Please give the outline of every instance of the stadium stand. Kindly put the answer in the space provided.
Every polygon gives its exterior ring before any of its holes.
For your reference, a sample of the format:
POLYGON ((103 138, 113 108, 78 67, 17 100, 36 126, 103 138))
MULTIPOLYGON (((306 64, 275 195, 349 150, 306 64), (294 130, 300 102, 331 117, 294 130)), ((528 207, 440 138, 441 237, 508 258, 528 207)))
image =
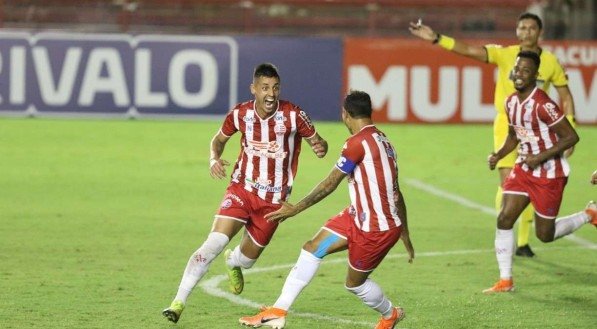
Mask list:
MULTIPOLYGON (((169 33, 292 35, 406 36, 408 22, 421 18, 438 30, 457 37, 472 38, 511 38, 516 17, 533 1, 511 0, 292 0, 65 0, 30 0, 18 1, 0 0, 0 26, 4 28, 21 28, 37 30, 54 29, 89 32, 169 33)), ((594 22, 594 13, 597 7, 583 0, 569 0, 572 5, 570 34, 560 36, 575 39, 591 38, 597 31, 594 22)), ((561 13, 556 10, 556 17, 561 18, 561 13)), ((547 22, 547 27, 558 25, 547 22)))
POLYGON ((0 22, 4 28, 51 29, 65 29, 90 32, 133 32, 228 34, 307 35, 341 35, 392 36, 407 35, 407 23, 420 17, 442 31, 458 36, 481 37, 490 34, 494 37, 511 37, 513 19, 526 8, 523 0, 487 0, 482 2, 474 0, 391 0, 327 0, 281 0, 277 1, 255 0, 172 0, 168 1, 154 0, 114 0, 110 1, 90 0, 30 0, 26 1, 0 1, 0 22))

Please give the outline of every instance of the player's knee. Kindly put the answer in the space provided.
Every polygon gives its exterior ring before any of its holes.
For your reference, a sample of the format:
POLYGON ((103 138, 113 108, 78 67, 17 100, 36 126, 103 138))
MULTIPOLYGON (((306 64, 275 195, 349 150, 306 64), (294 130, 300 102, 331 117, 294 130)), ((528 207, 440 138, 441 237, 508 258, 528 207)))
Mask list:
POLYGON ((551 242, 554 241, 554 234, 552 233, 548 233, 537 231, 536 234, 537 238, 541 241, 545 243, 551 242))
POLYGON ((312 240, 307 241, 303 246, 303 249, 309 252, 319 259, 323 258, 329 254, 335 252, 333 245, 339 240, 339 237, 334 234, 331 234, 320 240, 316 242, 312 240))
POLYGON ((229 240, 228 236, 222 233, 216 232, 211 232, 201 247, 194 253, 192 257, 203 262, 208 263, 212 261, 216 256, 220 254, 227 244, 228 244, 229 240))
POLYGON ((501 211, 497 219, 497 226, 499 229, 508 230, 513 228, 516 217, 511 216, 506 213, 503 211, 501 211))
POLYGON ((302 249, 312 254, 314 254, 317 249, 317 244, 312 241, 314 240, 310 240, 306 242, 303 245, 302 249))

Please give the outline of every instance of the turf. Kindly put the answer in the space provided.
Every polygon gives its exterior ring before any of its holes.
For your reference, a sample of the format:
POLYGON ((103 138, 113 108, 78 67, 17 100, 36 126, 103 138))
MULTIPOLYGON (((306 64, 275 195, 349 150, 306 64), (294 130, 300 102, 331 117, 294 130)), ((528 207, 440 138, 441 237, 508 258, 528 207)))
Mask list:
MULTIPOLYGON (((204 239, 228 182, 212 180, 208 171, 208 145, 220 122, 85 120, 0 118, 0 328, 238 328, 237 317, 254 313, 256 304, 273 304, 303 242, 310 238, 327 218, 346 206, 348 197, 344 184, 328 199, 283 224, 255 267, 256 271, 246 273, 246 287, 241 299, 229 299, 210 295, 197 286, 178 325, 169 324, 159 313, 172 300, 188 257, 204 239)), ((493 283, 498 275, 493 248, 495 218, 486 211, 492 207, 498 174, 487 170, 486 158, 491 146, 491 127, 487 125, 448 126, 438 125, 381 125, 398 150, 402 188, 406 198, 412 237, 418 257, 411 266, 406 261, 402 244, 397 245, 383 264, 372 275, 391 299, 405 308, 408 317, 397 328, 594 328, 597 321, 596 237, 594 228, 587 225, 575 233, 585 244, 566 239, 544 245, 533 237, 530 242, 538 256, 534 259, 516 259, 514 269, 517 292, 489 297, 479 292, 493 283), (444 196, 459 196, 482 208, 469 208, 444 196), (443 196, 431 193, 424 187, 448 193, 443 196)), ((286 328, 373 328, 378 316, 342 287, 346 271, 345 254, 329 256, 313 281, 296 302, 286 328)), ((565 215, 582 209, 590 198, 597 199, 597 188, 587 182, 597 163, 597 128, 579 127, 581 141, 570 163, 573 168, 560 214, 565 215)), ((318 159, 305 147, 292 199, 301 198, 331 170, 348 132, 340 123, 317 123, 318 131, 330 142, 330 154, 324 159, 318 159)), ((219 282, 217 289, 224 291, 222 258, 218 256, 204 281, 219 282)), ((226 149, 225 158, 232 162, 238 154, 238 139, 233 139, 226 149)))

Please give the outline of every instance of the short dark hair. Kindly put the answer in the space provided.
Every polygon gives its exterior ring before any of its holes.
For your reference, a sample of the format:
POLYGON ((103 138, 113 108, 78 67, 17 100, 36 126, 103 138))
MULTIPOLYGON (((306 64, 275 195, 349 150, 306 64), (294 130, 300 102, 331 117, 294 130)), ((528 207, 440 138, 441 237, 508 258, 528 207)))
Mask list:
POLYGON ((530 51, 522 51, 518 53, 517 57, 524 58, 526 58, 532 60, 536 66, 537 71, 538 70, 541 60, 540 62, 540 57, 536 52, 530 51))
POLYGON ((256 79, 260 77, 270 77, 270 78, 274 77, 280 80, 278 70, 276 66, 270 63, 262 63, 255 67, 253 78, 256 79))
POLYGON ((534 14, 527 12, 525 12, 519 16, 518 21, 519 22, 524 19, 531 19, 535 20, 540 30, 544 29, 543 28, 543 26, 542 21, 540 17, 534 14))
POLYGON ((347 111, 351 118, 370 118, 372 114, 372 105, 370 96, 366 92, 353 90, 344 98, 343 108, 347 111))

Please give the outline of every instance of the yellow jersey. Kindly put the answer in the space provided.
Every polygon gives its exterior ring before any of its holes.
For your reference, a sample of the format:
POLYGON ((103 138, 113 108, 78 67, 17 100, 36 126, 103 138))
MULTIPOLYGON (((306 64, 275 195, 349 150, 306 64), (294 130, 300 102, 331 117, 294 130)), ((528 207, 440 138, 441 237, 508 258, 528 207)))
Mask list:
MULTIPOLYGON (((488 62, 497 65, 498 69, 498 76, 494 94, 494 105, 498 113, 505 113, 505 99, 516 91, 511 77, 517 54, 521 51, 519 45, 503 47, 499 45, 486 45, 488 62)), ((568 82, 565 72, 554 54, 546 50, 542 50, 540 56, 541 61, 537 80, 537 84, 539 88, 547 92, 552 83, 555 87, 567 86, 568 82)))

